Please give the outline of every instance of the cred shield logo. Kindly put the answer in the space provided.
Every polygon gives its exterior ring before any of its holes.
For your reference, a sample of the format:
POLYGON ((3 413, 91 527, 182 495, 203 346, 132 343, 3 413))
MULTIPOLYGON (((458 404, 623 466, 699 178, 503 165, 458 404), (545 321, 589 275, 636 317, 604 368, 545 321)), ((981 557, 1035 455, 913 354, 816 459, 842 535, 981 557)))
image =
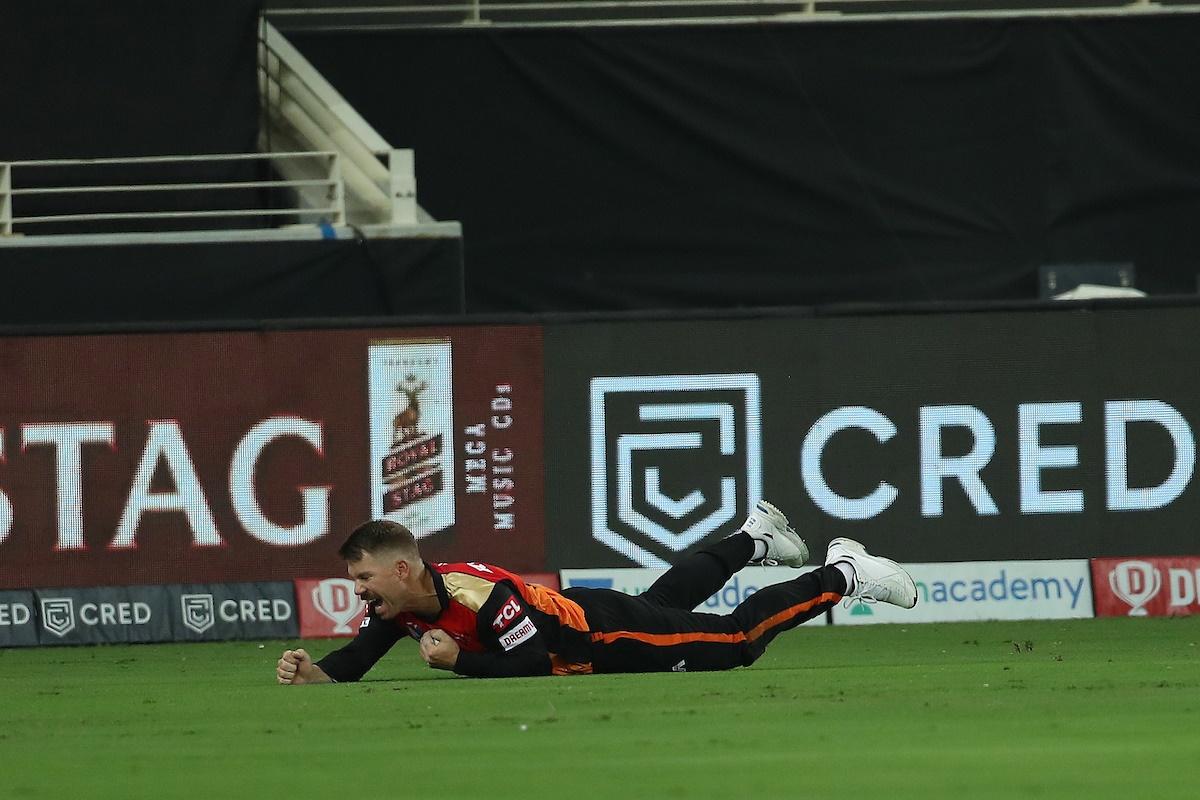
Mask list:
POLYGON ((210 594, 183 594, 181 598, 181 609, 183 622, 186 627, 198 634, 202 634, 213 627, 215 619, 214 597, 210 594))
POLYGON ((1126 561, 1117 565, 1109 575, 1110 588, 1116 596, 1131 607, 1128 616, 1147 616, 1145 605, 1155 597, 1161 588, 1161 574, 1153 565, 1144 561, 1126 561))
POLYGON ((711 537, 728 535, 761 497, 761 409, 759 380, 756 374, 711 374, 605 377, 592 379, 590 401, 593 538, 644 567, 667 567, 673 556, 711 537))
POLYGON ((72 631, 75 627, 74 605, 72 598, 48 598, 41 601, 42 618, 44 627, 50 632, 61 638, 72 631))

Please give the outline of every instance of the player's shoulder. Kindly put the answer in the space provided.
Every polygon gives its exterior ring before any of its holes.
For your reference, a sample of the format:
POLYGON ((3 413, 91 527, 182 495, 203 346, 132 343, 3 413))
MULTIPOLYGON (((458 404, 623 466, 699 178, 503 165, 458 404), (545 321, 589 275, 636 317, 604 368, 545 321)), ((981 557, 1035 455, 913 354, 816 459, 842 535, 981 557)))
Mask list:
POLYGON ((439 562, 432 565, 435 570, 443 576, 455 574, 462 574, 490 581, 495 583, 512 577, 508 571, 490 564, 474 561, 465 562, 439 562))
POLYGON ((510 593, 504 589, 497 589, 502 586, 511 590, 512 575, 501 568, 479 562, 438 563, 433 567, 440 574, 449 598, 476 613, 494 596, 502 599, 510 593))

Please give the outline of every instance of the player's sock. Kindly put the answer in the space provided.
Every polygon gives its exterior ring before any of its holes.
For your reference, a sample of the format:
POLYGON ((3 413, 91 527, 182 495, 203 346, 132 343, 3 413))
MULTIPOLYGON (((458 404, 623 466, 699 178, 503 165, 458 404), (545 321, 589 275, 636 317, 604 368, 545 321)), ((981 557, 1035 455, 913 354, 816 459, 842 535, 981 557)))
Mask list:
MULTIPOLYGON (((768 549, 768 544, 765 540, 759 539, 752 539, 753 546, 754 550, 751 559, 755 561, 760 560, 766 556, 768 549)), ((743 532, 738 535, 749 535, 743 532)))
POLYGON ((846 586, 846 590, 843 595, 852 595, 855 587, 854 569, 847 561, 837 561, 832 566, 840 571, 845 578, 846 586))

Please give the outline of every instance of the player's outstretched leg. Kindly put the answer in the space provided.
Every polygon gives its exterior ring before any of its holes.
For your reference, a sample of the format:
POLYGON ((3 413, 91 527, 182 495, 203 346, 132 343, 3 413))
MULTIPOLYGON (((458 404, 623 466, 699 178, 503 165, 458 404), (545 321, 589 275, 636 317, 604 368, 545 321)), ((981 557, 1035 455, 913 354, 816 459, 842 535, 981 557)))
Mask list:
POLYGON ((838 538, 831 542, 824 567, 787 582, 766 587, 745 600, 732 615, 746 634, 745 663, 751 663, 758 658, 776 635, 818 615, 844 597, 850 602, 884 602, 907 608, 915 607, 917 600, 916 586, 910 575, 895 561, 869 554, 861 543, 845 538, 838 538))
POLYGON ((772 504, 762 500, 750 514, 739 532, 686 557, 661 576, 641 597, 646 601, 662 607, 691 610, 720 590, 729 578, 749 563, 776 564, 798 567, 806 562, 809 552, 803 540, 790 526, 785 516, 772 504))
POLYGON ((835 538, 829 545, 825 562, 827 566, 831 565, 848 564, 853 574, 846 593, 848 603, 856 600, 866 603, 883 602, 906 608, 913 608, 917 602, 917 592, 915 583, 910 575, 897 563, 893 560, 869 554, 861 543, 847 538, 835 538))
POLYGON ((844 597, 847 586, 843 572, 837 567, 825 566, 803 574, 791 580, 763 587, 743 600, 729 616, 743 634, 742 663, 747 665, 758 659, 777 635, 821 614, 844 597))
POLYGON ((757 503, 741 530, 747 533, 756 543, 756 551, 750 563, 775 566, 779 565, 797 568, 803 566, 807 562, 809 555, 808 547, 780 510, 765 500, 757 503))

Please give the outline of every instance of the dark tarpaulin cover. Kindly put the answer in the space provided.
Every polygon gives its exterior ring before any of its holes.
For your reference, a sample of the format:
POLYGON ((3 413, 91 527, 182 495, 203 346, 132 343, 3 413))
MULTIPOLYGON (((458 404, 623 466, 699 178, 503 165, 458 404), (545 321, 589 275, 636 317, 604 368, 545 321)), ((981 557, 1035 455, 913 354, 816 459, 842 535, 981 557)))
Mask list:
POLYGON ((68 2, 43 3, 36 0, 6 0, 0 6, 0 31, 5 32, 0 54, 0 160, 119 157, 211 153, 254 152, 259 120, 257 90, 257 19, 262 0, 224 0, 218 3, 172 3, 126 0, 120 3, 68 2))
POLYGON ((0 326, 88 323, 170 322, 455 314, 462 312, 463 280, 461 239, 425 238, 204 242, 146 245, 0 247, 0 269, 4 272, 7 291, 0 294, 0 326))
POLYGON ((971 19, 585 28, 437 30, 291 34, 298 48, 394 146, 414 147, 423 206, 438 218, 461 220, 469 243, 467 287, 469 310, 569 310, 1036 297, 1039 265, 1077 261, 1134 263, 1140 287, 1151 292, 1194 292, 1200 248, 1200 14, 1107 17, 971 19))

